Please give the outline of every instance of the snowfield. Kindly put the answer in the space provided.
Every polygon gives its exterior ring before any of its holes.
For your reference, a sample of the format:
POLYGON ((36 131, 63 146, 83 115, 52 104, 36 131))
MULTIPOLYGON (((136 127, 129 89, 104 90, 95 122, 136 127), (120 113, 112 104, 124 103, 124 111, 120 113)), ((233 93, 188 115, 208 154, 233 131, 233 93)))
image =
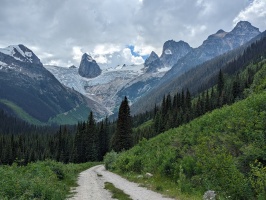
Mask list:
MULTIPOLYGON (((46 69, 47 69, 64 85, 77 91, 95 101, 99 103, 106 108, 112 114, 119 105, 121 101, 121 98, 118 94, 121 90, 129 87, 136 83, 141 82, 147 81, 152 78, 158 78, 162 77, 169 68, 164 68, 159 71, 155 73, 145 73, 145 69, 144 65, 120 65, 112 68, 104 69, 101 74, 97 77, 93 78, 87 78, 81 77, 78 73, 78 68, 68 68, 56 66, 49 65, 45 65, 46 69)), ((142 89, 137 92, 141 93, 150 90, 149 86, 143 85, 142 89)), ((134 99, 129 99, 130 101, 134 101, 134 99)))

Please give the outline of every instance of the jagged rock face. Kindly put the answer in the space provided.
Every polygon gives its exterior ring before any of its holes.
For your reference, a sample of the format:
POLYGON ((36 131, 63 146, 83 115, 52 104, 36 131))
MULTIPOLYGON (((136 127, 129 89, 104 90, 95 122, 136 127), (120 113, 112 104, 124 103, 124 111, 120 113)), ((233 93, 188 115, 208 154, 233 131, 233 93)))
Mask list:
POLYGON ((5 57, 8 59, 15 59, 15 60, 27 63, 31 63, 39 65, 42 65, 39 58, 29 49, 23 45, 21 44, 17 45, 13 45, 6 47, 8 48, 0 49, 0 52, 6 55, 11 56, 9 57, 5 57))
POLYGON ((147 67, 153 62, 158 59, 160 58, 158 56, 153 50, 150 55, 145 61, 144 66, 147 67))
POLYGON ((150 55, 146 60, 144 64, 144 65, 146 69, 146 73, 152 73, 158 71, 158 69, 163 68, 164 66, 164 65, 161 61, 157 54, 153 51, 152 51, 150 55))
POLYGON ((0 50, 0 99, 4 99, 17 105, 34 118, 42 122, 47 122, 50 118, 67 111, 83 103, 87 103, 85 97, 72 90, 65 87, 47 70, 43 66, 39 59, 33 52, 23 45, 17 45, 15 46, 10 46, 0 50))
POLYGON ((209 36, 203 43, 202 45, 196 48, 191 51, 177 62, 165 75, 162 80, 163 83, 172 77, 178 76, 192 68, 204 62, 222 54, 238 47, 249 41, 253 38, 260 34, 259 28, 254 27, 248 22, 240 21, 231 32, 227 32, 220 30, 214 34, 209 36))
POLYGON ((83 54, 79 68, 78 73, 79 71, 80 76, 88 78, 94 78, 100 75, 101 74, 101 70, 96 61, 92 59, 92 57, 85 53, 86 54, 83 54))
POLYGON ((189 52, 193 49, 189 45, 189 44, 183 41, 176 42, 172 40, 168 40, 170 41, 165 42, 163 46, 163 50, 162 54, 160 58, 161 62, 166 66, 164 67, 172 67, 179 59, 183 57, 189 52))
POLYGON ((193 49, 187 43, 182 41, 176 42, 174 40, 170 40, 166 42, 165 42, 163 47, 163 51, 161 57, 157 57, 159 56, 154 52, 151 53, 149 57, 145 62, 146 71, 147 73, 152 72, 157 72, 159 69, 164 68, 171 68, 180 58, 184 57, 187 53, 191 51, 193 49))
POLYGON ((225 38, 230 45, 231 43, 231 48, 233 49, 241 45, 242 45, 256 36, 261 33, 258 28, 255 27, 250 24, 252 23, 245 21, 239 21, 232 31, 228 33, 225 37, 225 38))

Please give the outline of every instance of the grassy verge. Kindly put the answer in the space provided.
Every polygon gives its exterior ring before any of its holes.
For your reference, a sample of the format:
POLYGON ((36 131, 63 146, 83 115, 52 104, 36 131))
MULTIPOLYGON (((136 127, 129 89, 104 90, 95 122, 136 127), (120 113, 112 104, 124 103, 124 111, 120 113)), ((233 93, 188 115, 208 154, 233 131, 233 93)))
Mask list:
POLYGON ((109 190, 113 195, 112 194, 112 198, 115 198, 119 200, 132 200, 129 195, 126 194, 121 190, 115 187, 112 183, 108 182, 105 182, 105 189, 109 190))
POLYGON ((65 164, 53 161, 46 161, 31 163, 26 166, 17 166, 17 164, 13 164, 12 166, 0 166, 0 195, 1 199, 57 199, 55 200, 65 199, 69 193, 71 187, 77 186, 76 180, 79 173, 84 170, 100 163, 69 164, 65 164))
POLYGON ((128 180, 132 182, 138 183, 140 187, 144 187, 148 189, 162 194, 167 197, 172 198, 177 198, 180 200, 201 200, 203 195, 199 194, 186 194, 182 193, 178 187, 178 185, 170 179, 159 175, 153 175, 153 177, 147 177, 144 175, 139 174, 134 172, 122 173, 119 171, 115 171, 115 172, 128 180))

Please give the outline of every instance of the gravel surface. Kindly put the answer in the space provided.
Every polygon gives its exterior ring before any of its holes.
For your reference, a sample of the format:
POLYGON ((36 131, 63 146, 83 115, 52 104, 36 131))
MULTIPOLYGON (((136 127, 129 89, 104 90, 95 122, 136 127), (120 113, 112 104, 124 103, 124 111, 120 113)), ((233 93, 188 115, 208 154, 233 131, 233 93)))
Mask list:
POLYGON ((134 200, 172 200, 174 199, 164 197, 160 194, 147 189, 143 187, 139 187, 138 184, 129 181, 113 173, 106 170, 103 165, 98 165, 80 173, 78 180, 78 187, 72 191, 76 192, 70 200, 114 200, 110 197, 112 196, 110 192, 104 189, 104 183, 109 182, 113 183, 115 187, 120 189, 124 191, 124 193, 128 194, 134 200))

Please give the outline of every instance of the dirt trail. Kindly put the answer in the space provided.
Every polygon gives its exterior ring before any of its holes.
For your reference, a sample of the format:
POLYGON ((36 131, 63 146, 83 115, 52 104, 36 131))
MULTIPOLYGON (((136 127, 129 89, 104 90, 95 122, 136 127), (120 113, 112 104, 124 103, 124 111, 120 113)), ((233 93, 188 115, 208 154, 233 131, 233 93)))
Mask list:
POLYGON ((79 186, 73 191, 78 192, 69 200, 114 200, 110 197, 112 196, 110 192, 104 189, 104 182, 110 182, 114 184, 114 186, 122 190, 127 194, 134 200, 174 200, 169 198, 164 197, 160 194, 149 190, 143 187, 139 187, 138 184, 130 182, 127 180, 113 173, 106 170, 103 165, 99 165, 86 170, 81 173, 78 179, 79 186))

